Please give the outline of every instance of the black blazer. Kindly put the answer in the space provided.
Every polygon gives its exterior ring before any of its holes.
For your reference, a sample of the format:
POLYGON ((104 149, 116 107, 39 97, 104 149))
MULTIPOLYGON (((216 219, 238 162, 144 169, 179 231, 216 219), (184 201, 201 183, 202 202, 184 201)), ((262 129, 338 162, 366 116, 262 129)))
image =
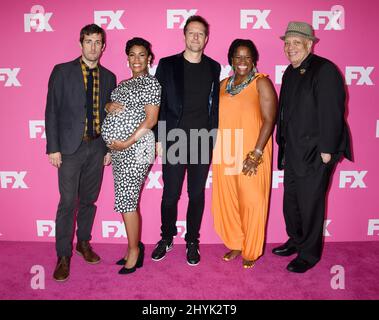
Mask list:
MULTIPOLYGON (((47 145, 46 154, 57 152, 64 154, 72 154, 77 150, 81 143, 85 129, 86 109, 86 94, 84 81, 80 61, 80 57, 69 62, 56 65, 53 70, 49 79, 47 99, 45 114, 45 121, 47 145)), ((104 107, 106 103, 110 101, 110 95, 112 91, 116 86, 116 76, 110 71, 99 64, 100 78, 100 121, 102 122, 106 116, 104 107)), ((104 153, 107 150, 104 142, 104 153)))
POLYGON ((279 100, 279 115, 277 124, 276 141, 279 147, 278 154, 278 169, 284 169, 284 149, 286 146, 286 157, 289 157, 296 173, 301 176, 309 174, 322 165, 321 152, 334 154, 334 160, 339 155, 344 155, 347 159, 352 160, 349 131, 345 119, 345 101, 346 97, 344 81, 338 69, 331 61, 311 53, 297 70, 303 69, 302 80, 295 90, 291 101, 295 102, 291 105, 285 105, 286 83, 288 72, 293 69, 290 64, 284 73, 279 100))
MULTIPOLYGON (((177 128, 182 117, 184 88, 184 61, 183 52, 172 56, 162 58, 159 62, 155 75, 162 87, 161 102, 160 106, 159 121, 166 121, 166 128, 167 132, 173 128, 177 128)), ((208 130, 218 128, 218 115, 219 93, 219 80, 221 68, 219 63, 203 54, 202 59, 206 59, 209 63, 211 67, 213 79, 212 87, 209 96, 208 110, 209 112, 209 119, 208 130)), ((155 128, 156 139, 158 139, 157 130, 158 132, 158 125, 155 128)))

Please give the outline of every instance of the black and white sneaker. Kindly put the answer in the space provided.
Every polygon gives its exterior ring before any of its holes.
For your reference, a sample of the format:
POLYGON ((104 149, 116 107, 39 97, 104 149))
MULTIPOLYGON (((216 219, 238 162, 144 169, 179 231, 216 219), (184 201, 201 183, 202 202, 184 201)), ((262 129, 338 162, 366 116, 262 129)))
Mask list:
POLYGON ((188 265, 193 266, 195 266, 199 264, 200 262, 200 256, 199 245, 200 244, 191 242, 186 244, 187 251, 186 249, 187 257, 187 261, 188 265))
POLYGON ((161 239, 156 245, 156 246, 152 253, 152 260, 155 261, 159 261, 163 259, 165 257, 166 253, 167 252, 171 251, 173 247, 173 240, 171 239, 161 239))

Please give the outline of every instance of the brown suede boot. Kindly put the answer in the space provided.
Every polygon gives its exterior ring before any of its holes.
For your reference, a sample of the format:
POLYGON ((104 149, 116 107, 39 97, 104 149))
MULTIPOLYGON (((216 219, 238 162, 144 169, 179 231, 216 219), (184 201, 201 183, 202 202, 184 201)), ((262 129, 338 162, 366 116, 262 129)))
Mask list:
POLYGON ((58 261, 54 272, 53 277, 56 281, 61 282, 65 281, 68 279, 70 271, 70 261, 71 257, 64 256, 62 257, 58 257, 58 261))
POLYGON ((76 253, 83 257, 86 262, 92 264, 96 264, 100 262, 100 257, 93 251, 91 246, 89 243, 89 241, 78 241, 78 242, 76 246, 76 253))

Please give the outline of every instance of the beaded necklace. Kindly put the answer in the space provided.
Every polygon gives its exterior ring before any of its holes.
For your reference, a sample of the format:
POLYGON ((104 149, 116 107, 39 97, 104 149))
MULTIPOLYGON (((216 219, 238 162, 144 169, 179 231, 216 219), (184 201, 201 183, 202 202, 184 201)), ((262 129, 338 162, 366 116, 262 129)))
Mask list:
POLYGON ((226 86, 226 92, 233 96, 241 92, 251 81, 255 79, 256 75, 256 71, 254 68, 248 75, 246 79, 241 83, 239 85, 233 86, 235 79, 235 74, 231 77, 229 79, 226 86))

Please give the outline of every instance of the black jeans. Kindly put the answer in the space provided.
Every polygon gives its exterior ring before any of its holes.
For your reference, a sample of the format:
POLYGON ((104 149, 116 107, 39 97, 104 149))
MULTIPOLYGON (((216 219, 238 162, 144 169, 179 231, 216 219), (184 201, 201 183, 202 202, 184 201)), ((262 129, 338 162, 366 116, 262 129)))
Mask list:
POLYGON ((98 197, 100 190, 103 174, 104 145, 101 136, 95 140, 82 143, 76 152, 70 155, 62 155, 62 164, 58 171, 58 175, 60 199, 56 216, 56 249, 58 257, 67 256, 72 256, 72 243, 75 227, 75 209, 78 209, 77 220, 77 241, 83 241, 90 240, 96 209, 95 203, 98 197))
MULTIPOLYGON (((187 172, 187 189, 189 201, 186 216, 187 232, 185 236, 185 241, 199 243, 200 232, 201 223, 204 209, 205 197, 205 185, 207 180, 210 162, 211 162, 212 148, 211 142, 201 150, 201 144, 199 140, 197 154, 197 163, 193 163, 194 157, 195 150, 191 149, 189 143, 187 146, 187 159, 186 163, 171 164, 169 159, 162 165, 164 186, 161 207, 161 219, 162 223, 161 230, 161 237, 165 239, 170 239, 178 234, 176 224, 178 212, 177 207, 181 194, 186 170, 187 172), (204 155, 204 150, 208 153, 204 155)), ((167 154, 167 149, 174 143, 167 143, 167 148, 163 151, 167 154)))

